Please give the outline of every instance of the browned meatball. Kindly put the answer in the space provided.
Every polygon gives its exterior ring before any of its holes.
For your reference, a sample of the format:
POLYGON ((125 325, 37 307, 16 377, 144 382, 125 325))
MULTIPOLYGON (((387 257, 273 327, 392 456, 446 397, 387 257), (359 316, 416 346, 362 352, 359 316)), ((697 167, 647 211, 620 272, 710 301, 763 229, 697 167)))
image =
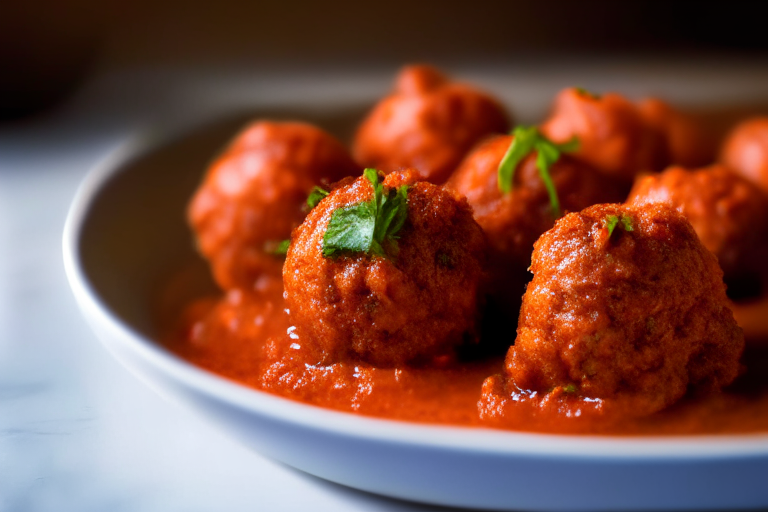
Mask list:
POLYGON ((211 166, 189 206, 188 219, 196 233, 199 250, 210 261, 215 279, 222 289, 252 289, 260 276, 280 276, 283 260, 274 256, 271 251, 279 242, 289 237, 291 230, 301 222, 305 215, 304 206, 308 195, 315 185, 335 181, 361 171, 343 146, 334 137, 311 125, 297 122, 275 122, 261 121, 251 125, 238 135, 227 150, 211 166))
POLYGON ((680 165, 686 167, 697 167, 709 164, 715 160, 716 137, 708 130, 705 122, 676 109, 667 103, 657 98, 648 98, 638 103, 639 112, 647 124, 662 134, 669 152, 670 162, 675 165, 680 165))
POLYGON ((745 121, 737 125, 728 135, 721 150, 720 161, 731 169, 739 173, 760 187, 764 192, 768 193, 768 117, 756 117, 745 121))
MULTIPOLYGON (((515 173, 512 191, 503 194, 499 189, 497 174, 500 163, 513 141, 513 136, 500 135, 484 142, 470 153, 452 176, 447 185, 466 197, 475 214, 475 218, 487 235, 490 251, 490 278, 493 295, 504 304, 513 305, 519 303, 529 277, 528 269, 534 243, 542 234, 553 226, 555 221, 549 196, 536 164, 537 154, 535 150, 519 164, 515 173)), ((620 187, 588 166, 562 154, 549 171, 557 192, 561 208, 565 211, 578 211, 595 203, 624 201, 624 196, 620 187)))
POLYGON ((716 255, 728 282, 754 279, 765 264, 766 258, 764 243, 768 221, 768 206, 765 198, 757 187, 744 178, 731 172, 720 164, 692 171, 673 166, 660 174, 644 177, 636 183, 627 202, 637 205, 663 201, 675 208, 690 221, 704 246, 716 255))
POLYGON ((385 190, 410 185, 407 196, 407 219, 398 234, 396 251, 391 246, 384 256, 355 252, 347 252, 332 256, 323 256, 324 238, 330 221, 337 210, 371 200, 374 188, 366 177, 345 183, 320 202, 294 232, 283 270, 285 297, 301 348, 311 354, 311 362, 324 364, 345 361, 362 361, 378 366, 397 366, 409 363, 426 363, 452 356, 455 348, 463 343, 476 341, 479 306, 478 294, 485 256, 485 238, 465 200, 444 188, 424 182, 416 182, 416 172, 405 171, 388 175, 384 182, 385 190))
POLYGON ((716 390, 732 382, 739 372, 739 360, 744 344, 743 334, 727 305, 721 271, 713 254, 703 247, 687 219, 664 203, 640 206, 596 205, 564 217, 536 242, 532 260, 533 278, 524 297, 515 343, 509 350, 505 364, 506 393, 572 417, 581 415, 581 411, 616 412, 624 416, 646 415, 662 409, 679 400, 689 390, 716 390))
POLYGON ((489 96, 467 85, 451 82, 441 73, 430 66, 407 66, 399 74, 394 92, 380 101, 361 124, 356 134, 353 146, 353 155, 361 165, 389 172, 405 168, 415 168, 419 174, 419 179, 438 184, 444 183, 466 153, 477 141, 491 134, 509 131, 509 121, 505 112, 498 102, 489 96))
POLYGON ((577 88, 564 89, 556 98, 552 114, 541 127, 543 133, 556 142, 563 143, 574 137, 578 138, 580 145, 574 156, 586 162, 602 173, 629 182, 640 172, 661 170, 668 164, 667 148, 661 134, 646 123, 635 105, 619 94, 611 93, 597 96, 577 88))

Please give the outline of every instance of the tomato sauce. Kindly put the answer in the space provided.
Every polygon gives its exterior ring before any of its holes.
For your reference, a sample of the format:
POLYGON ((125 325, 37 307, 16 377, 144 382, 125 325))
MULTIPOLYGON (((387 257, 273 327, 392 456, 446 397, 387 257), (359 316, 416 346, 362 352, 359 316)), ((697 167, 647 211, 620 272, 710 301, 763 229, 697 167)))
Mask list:
POLYGON ((483 383, 488 377, 502 372, 503 356, 430 367, 375 368, 363 364, 343 363, 322 366, 307 364, 302 357, 301 336, 291 324, 282 295, 282 283, 276 279, 261 283, 260 290, 251 294, 236 291, 197 300, 186 306, 179 318, 166 324, 166 346, 182 358, 204 369, 250 387, 309 404, 369 416, 415 422, 542 432, 621 435, 678 435, 768 432, 768 344, 758 338, 760 318, 768 320, 768 308, 747 307, 752 322, 742 375, 723 392, 699 397, 688 397, 668 409, 644 418, 585 418, 580 421, 561 417, 539 417, 522 409, 513 417, 495 418, 481 417, 478 407, 483 383))

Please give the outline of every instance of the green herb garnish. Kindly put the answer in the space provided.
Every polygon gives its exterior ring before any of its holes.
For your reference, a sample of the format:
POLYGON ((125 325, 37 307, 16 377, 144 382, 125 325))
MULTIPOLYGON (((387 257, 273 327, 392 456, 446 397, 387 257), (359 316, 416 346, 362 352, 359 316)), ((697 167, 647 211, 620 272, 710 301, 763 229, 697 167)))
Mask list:
POLYGON ((501 161, 498 168, 498 182, 499 190, 503 193, 508 193, 512 190, 515 171, 520 162, 533 151, 537 151, 536 165, 549 196, 552 213, 555 218, 559 218, 561 214, 557 191, 550 174, 550 167, 560 159, 561 153, 575 152, 578 148, 578 141, 575 137, 566 143, 560 144, 555 143, 543 136, 535 126, 519 126, 512 131, 513 141, 501 161))
POLYGON ((562 387, 563 392, 568 393, 576 393, 577 389, 576 385, 572 383, 570 383, 562 387))
POLYGON ((330 192, 318 186, 315 186, 309 195, 306 202, 310 209, 310 210, 314 208, 321 200, 329 194, 330 192))
POLYGON ((579 95, 594 99, 600 99, 600 95, 594 93, 584 88, 580 87, 574 87, 575 90, 579 95))
POLYGON ((323 257, 335 257, 344 252, 360 252, 372 255, 386 256, 385 244, 395 253, 397 249, 397 234, 403 226, 407 218, 407 202, 408 186, 404 185, 396 189, 387 189, 381 184, 377 170, 368 168, 364 170, 364 175, 373 186, 375 196, 369 201, 338 209, 333 212, 323 239, 323 257))
POLYGON ((273 255, 280 256, 285 256, 289 247, 290 243, 290 238, 285 240, 281 241, 270 251, 273 255))
POLYGON ((628 232, 634 231, 632 220, 629 216, 622 214, 617 216, 612 214, 606 216, 603 222, 604 224, 604 228, 607 229, 609 239, 612 235, 616 227, 620 222, 625 231, 628 232))

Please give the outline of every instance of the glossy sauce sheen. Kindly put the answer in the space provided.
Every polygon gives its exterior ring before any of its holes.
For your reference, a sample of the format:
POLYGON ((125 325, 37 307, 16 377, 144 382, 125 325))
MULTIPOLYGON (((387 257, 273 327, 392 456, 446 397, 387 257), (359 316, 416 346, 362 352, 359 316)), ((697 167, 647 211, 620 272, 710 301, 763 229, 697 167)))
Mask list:
POLYGON ((482 384, 487 377, 503 372, 502 356, 473 362, 466 361, 440 368, 411 367, 382 369, 359 364, 310 365, 302 359, 301 336, 291 324, 285 310, 281 282, 262 282, 261 291, 249 295, 235 290, 222 297, 201 299, 189 305, 176 323, 167 329, 167 346, 179 356, 200 367, 244 385, 306 403, 365 415, 406 421, 544 432, 573 433, 594 433, 618 435, 709 434, 768 432, 768 351, 762 343, 752 343, 744 356, 745 372, 725 392, 701 397, 688 397, 670 408, 642 419, 609 420, 603 417, 571 422, 567 418, 545 419, 531 415, 500 420, 481 419, 478 410, 482 384))

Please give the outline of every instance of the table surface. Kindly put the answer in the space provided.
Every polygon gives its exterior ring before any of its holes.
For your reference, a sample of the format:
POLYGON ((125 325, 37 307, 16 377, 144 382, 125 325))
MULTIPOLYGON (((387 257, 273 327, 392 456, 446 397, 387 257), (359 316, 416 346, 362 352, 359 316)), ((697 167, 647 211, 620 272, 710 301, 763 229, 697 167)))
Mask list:
MULTIPOLYGON (((361 73, 341 70, 330 73, 313 70, 297 73, 170 71, 142 70, 93 78, 69 103, 44 116, 11 125, 0 125, 0 511, 164 511, 252 510, 379 511, 442 510, 436 507, 402 502, 355 491, 313 477, 259 456, 178 406, 166 402, 126 371, 102 348, 80 314, 65 279, 61 254, 61 234, 68 206, 84 174, 130 133, 144 126, 180 126, 227 110, 295 102, 367 101, 386 91, 394 69, 361 73)), ((536 119, 556 90, 573 83, 602 90, 612 87, 632 94, 659 93, 683 103, 716 97, 727 102, 768 99, 768 67, 750 63, 625 63, 509 68, 467 68, 462 75, 471 80, 478 77, 488 88, 513 104, 521 119, 536 119), (512 96, 531 100, 516 104, 512 96)))

